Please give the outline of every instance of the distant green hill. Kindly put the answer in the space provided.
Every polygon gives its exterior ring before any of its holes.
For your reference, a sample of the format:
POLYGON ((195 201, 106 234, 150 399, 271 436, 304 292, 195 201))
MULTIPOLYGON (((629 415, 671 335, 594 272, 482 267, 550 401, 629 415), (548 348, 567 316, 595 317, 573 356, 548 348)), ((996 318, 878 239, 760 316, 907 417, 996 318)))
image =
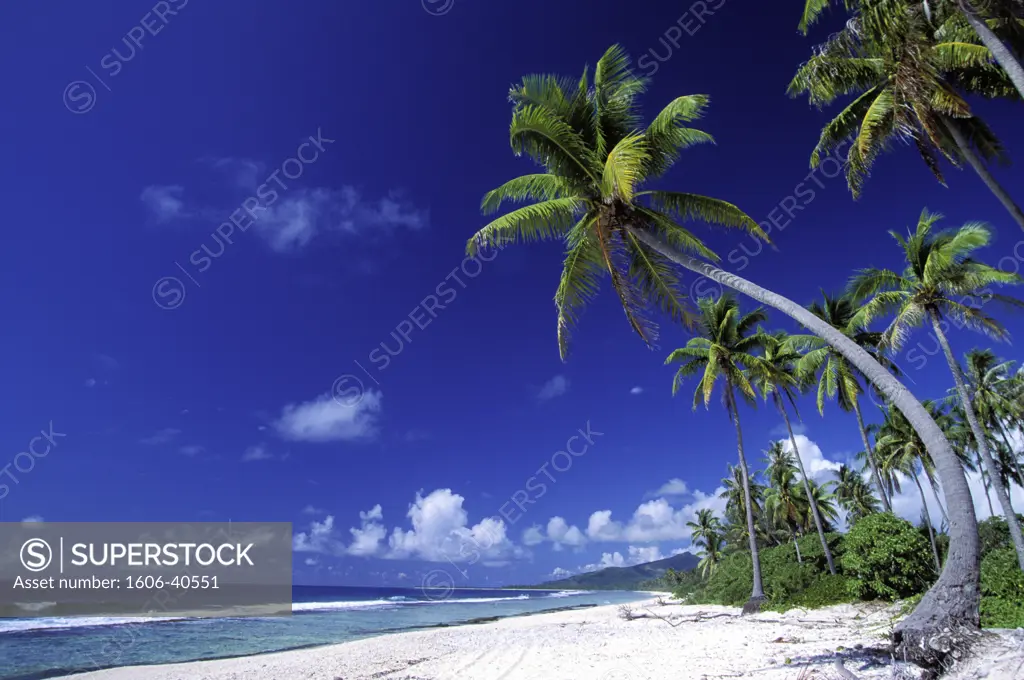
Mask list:
POLYGON ((700 559, 690 553, 681 553, 670 557, 655 561, 627 567, 611 567, 596 571, 575 575, 571 577, 530 586, 509 586, 513 588, 535 588, 577 590, 605 590, 668 589, 664 584, 656 583, 669 568, 679 571, 689 571, 695 568, 700 559))

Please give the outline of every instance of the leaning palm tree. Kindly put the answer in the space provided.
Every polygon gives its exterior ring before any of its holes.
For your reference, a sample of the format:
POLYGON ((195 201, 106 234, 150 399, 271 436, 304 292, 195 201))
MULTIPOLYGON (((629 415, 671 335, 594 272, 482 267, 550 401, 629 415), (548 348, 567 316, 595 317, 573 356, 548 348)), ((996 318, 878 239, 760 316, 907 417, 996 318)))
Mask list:
POLYGON ((884 269, 865 269, 858 272, 850 281, 850 294, 857 299, 866 301, 857 316, 857 322, 866 325, 874 318, 891 313, 895 317, 880 337, 882 346, 898 350, 913 328, 928 322, 942 348, 953 376, 957 396, 963 409, 978 451, 1008 522, 1021 569, 1024 570, 1024 537, 987 444, 988 438, 978 418, 960 366, 954 356, 945 333, 949 318, 959 325, 981 331, 998 340, 1008 339, 1008 333, 1000 323, 980 308, 964 302, 965 297, 1000 303, 1011 307, 1024 308, 1024 302, 992 291, 991 287, 1019 283, 1023 280, 1015 273, 1000 270, 976 260, 972 255, 991 241, 991 232, 985 224, 969 223, 955 229, 937 232, 932 229, 942 216, 923 210, 915 230, 904 239, 897 232, 890 232, 903 251, 906 266, 902 273, 884 269))
POLYGON ((841 465, 836 474, 835 496, 840 506, 846 511, 849 524, 854 524, 860 519, 868 515, 879 512, 881 508, 877 499, 872 493, 870 487, 859 472, 845 465, 841 465))
POLYGON ((929 21, 918 11, 907 11, 878 35, 865 29, 862 18, 853 18, 847 28, 833 36, 800 68, 788 88, 791 97, 807 93, 810 103, 821 108, 848 94, 855 94, 855 99, 824 128, 811 157, 812 168, 841 146, 850 145, 846 165, 848 185, 857 198, 876 158, 896 142, 913 143, 927 166, 941 183, 945 183, 939 160, 943 157, 957 166, 966 160, 1020 226, 1024 229, 1024 213, 988 169, 986 161, 1007 162, 1002 145, 988 126, 972 110, 965 95, 1005 96, 1013 89, 996 67, 990 65, 991 54, 984 46, 967 44, 953 36, 937 39, 929 21), (959 92, 957 85, 971 89, 966 95, 959 92))
POLYGON ((701 509, 697 511, 696 522, 691 521, 686 524, 691 530, 691 541, 702 549, 700 554, 701 559, 698 564, 702 577, 706 578, 714 572, 721 560, 724 541, 723 527, 719 518, 709 509, 701 509))
MULTIPOLYGON (((984 2, 972 2, 968 0, 932 0, 910 3, 905 0, 842 0, 848 9, 858 8, 867 28, 877 34, 884 34, 906 17, 906 13, 919 11, 927 22, 946 20, 952 22, 963 21, 986 48, 994 61, 998 63, 1020 96, 1024 99, 1024 69, 1017 55, 1020 51, 1022 6, 1013 0, 988 0, 984 2), (1003 42, 1004 37, 1009 38, 1010 46, 1003 42), (1016 55, 1011 47, 1018 49, 1016 55)), ((822 11, 830 4, 831 0, 805 0, 805 5, 799 28, 805 35, 810 25, 818 19, 822 11)))
POLYGON ((513 179, 484 196, 483 211, 495 212, 506 202, 528 203, 493 220, 468 240, 467 253, 537 239, 560 240, 567 246, 562 278, 555 297, 561 355, 566 356, 570 331, 584 305, 594 297, 600 277, 607 274, 633 328, 650 344, 654 337, 651 324, 642 323, 642 312, 652 302, 673 318, 693 319, 677 291, 670 262, 779 310, 833 346, 909 418, 934 457, 943 486, 958 514, 950 524, 951 552, 943 573, 912 614, 899 624, 900 651, 908 660, 935 663, 934 644, 922 651, 917 644, 936 635, 960 640, 960 632, 978 627, 978 537, 973 508, 958 503, 970 490, 950 444, 917 399, 864 349, 795 302, 716 266, 719 258, 680 222, 699 221, 740 229, 767 240, 755 221, 736 207, 718 199, 681 192, 641 190, 645 183, 661 177, 677 160, 682 149, 711 140, 710 135, 686 126, 702 114, 709 100, 700 94, 675 98, 646 128, 641 128, 637 100, 646 83, 632 73, 625 51, 614 45, 597 63, 592 82, 586 70, 579 80, 547 76, 527 76, 509 92, 513 110, 510 138, 514 152, 528 155, 544 172, 513 179))
POLYGON ((796 396, 800 390, 800 381, 797 375, 796 365, 802 356, 788 341, 788 336, 783 330, 770 334, 765 333, 763 342, 764 352, 762 357, 763 377, 759 382, 759 388, 766 399, 770 397, 784 420, 795 460, 798 467, 805 496, 808 500, 810 513, 819 536, 830 573, 836 574, 833 557, 826 538, 822 520, 815 498, 810 489, 809 482, 786 408, 786 400, 792 407, 795 414, 799 417, 796 406, 796 396))
POLYGON ((902 415, 895 409, 890 407, 882 411, 883 421, 879 427, 876 439, 876 446, 883 467, 897 474, 901 474, 913 480, 919 492, 923 510, 923 517, 932 550, 936 574, 941 570, 941 562, 927 501, 918 471, 922 461, 927 455, 919 438, 902 415))
MULTIPOLYGON (((834 524, 840 519, 836 504, 838 499, 833 491, 834 482, 827 482, 821 485, 809 479, 808 485, 810 490, 809 499, 803 503, 809 509, 811 502, 816 506, 823 525, 823 529, 826 533, 834 531, 834 524)), ((812 518, 808 513, 803 522, 804 530, 809 531, 813 527, 812 518)))
POLYGON ((754 353, 760 348, 761 336, 755 331, 757 324, 767 319, 761 308, 741 315, 738 303, 732 295, 724 294, 716 300, 712 298, 703 298, 698 301, 701 316, 696 337, 692 338, 685 347, 673 351, 666 360, 665 364, 680 363, 671 387, 675 395, 686 378, 701 374, 692 400, 694 411, 702 401, 707 409, 716 384, 721 380, 723 384, 723 402, 736 429, 739 464, 742 478, 746 519, 753 570, 753 590, 744 612, 757 612, 765 598, 762 581, 750 485, 751 478, 745 457, 737 394, 750 405, 756 404, 757 395, 749 374, 757 369, 758 363, 754 353))
MULTIPOLYGON (((841 410, 855 414, 867 461, 885 510, 891 512, 891 506, 886 487, 880 474, 860 407, 860 396, 864 390, 857 370, 844 356, 815 336, 794 336, 791 342, 800 344, 808 349, 796 366, 802 380, 809 381, 818 375, 817 406, 822 416, 826 398, 835 399, 841 410)), ((823 293, 823 303, 813 303, 808 307, 812 313, 849 338, 859 346, 872 353, 877 353, 878 334, 869 332, 855 323, 856 308, 851 298, 830 296, 823 293)))

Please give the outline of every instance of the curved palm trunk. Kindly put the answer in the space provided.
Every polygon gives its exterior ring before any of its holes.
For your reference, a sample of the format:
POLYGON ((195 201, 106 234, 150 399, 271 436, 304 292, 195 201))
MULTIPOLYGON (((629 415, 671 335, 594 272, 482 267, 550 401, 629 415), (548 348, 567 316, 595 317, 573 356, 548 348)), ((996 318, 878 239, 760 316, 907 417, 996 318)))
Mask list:
POLYGON ((799 469, 804 490, 809 502, 816 527, 831 575, 836 575, 833 557, 826 538, 817 503, 812 493, 795 438, 787 412, 783 404, 776 394, 776 402, 786 425, 790 440, 799 469))
POLYGON ((873 476, 874 481, 880 493, 884 508, 886 512, 892 512, 890 500, 880 474, 875 458, 874 450, 870 442, 859 406, 859 401, 855 398, 853 402, 853 406, 856 416, 859 429, 873 476))
POLYGON ((1003 205, 1022 229, 1024 229, 1024 212, 1001 186, 988 169, 984 162, 973 149, 956 122, 942 115, 941 119, 963 155, 968 162, 989 189, 1003 205))
POLYGON ((1017 555, 1019 566, 1024 572, 1024 537, 1021 533, 1020 524, 1014 512, 1006 489, 1002 483, 993 459, 988 449, 986 435, 978 421, 959 367, 940 325, 940 317, 936 311, 928 310, 933 328, 942 346, 955 381, 957 392, 959 396, 970 427, 975 439, 978 452, 988 473, 990 486, 995 489, 997 498, 1003 509, 1017 555))
POLYGON ((919 436, 933 461, 942 484, 950 514, 950 550, 940 577, 927 592, 913 612, 896 626, 893 639, 900 657, 923 666, 936 667, 947 662, 954 648, 961 652, 970 647, 980 627, 979 542, 977 523, 968 483, 960 462, 940 429, 923 406, 900 382, 861 347, 795 302, 731 273, 678 251, 645 231, 629 227, 630 231, 645 244, 679 265, 750 297, 787 315, 829 343, 864 374, 907 419, 919 436))
POLYGON ((935 536, 925 495, 916 470, 912 470, 912 477, 919 491, 924 510, 924 518, 934 558, 936 573, 941 572, 941 562, 935 536))
POLYGON ((745 510, 752 563, 753 587, 751 597, 743 609, 743 613, 756 613, 760 608, 761 604, 765 598, 763 588, 752 501, 748 469, 744 451, 742 433, 738 409, 735 401, 732 383, 727 381, 726 385, 728 406, 736 429, 739 461, 743 484, 745 510))
POLYGON ((792 540, 795 548, 798 564, 802 564, 802 557, 799 546, 798 542, 798 538, 795 530, 792 527, 790 528, 792 540))
POLYGON ((988 26, 984 19, 978 16, 970 2, 958 3, 963 14, 984 45, 991 53, 996 62, 1002 67, 1024 100, 1024 67, 1016 58, 1009 49, 988 26))

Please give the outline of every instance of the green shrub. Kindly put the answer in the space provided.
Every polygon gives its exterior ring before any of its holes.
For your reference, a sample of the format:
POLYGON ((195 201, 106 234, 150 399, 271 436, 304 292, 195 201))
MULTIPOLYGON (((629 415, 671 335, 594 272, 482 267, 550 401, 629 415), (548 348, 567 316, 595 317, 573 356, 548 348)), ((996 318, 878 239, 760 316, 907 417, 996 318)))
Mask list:
POLYGON ((715 571, 699 589, 691 595, 690 602, 697 604, 719 604, 737 606, 746 603, 752 590, 752 565, 749 553, 741 552, 724 557, 715 571))
POLYGON ((843 570, 848 579, 851 594, 862 599, 880 598, 890 600, 903 598, 925 591, 935 575, 928 541, 908 522, 890 513, 876 513, 860 519, 850 530, 844 540, 845 552, 841 561, 843 570))
POLYGON ((1024 573, 1020 570, 1014 548, 1001 548, 990 551, 983 560, 981 566, 981 619, 983 627, 1010 628, 1024 627, 1024 573))
MULTIPOLYGON (((981 553, 982 559, 993 551, 1005 548, 1011 547, 1008 525, 1004 517, 998 516, 992 516, 978 523, 981 553)), ((1024 524, 1024 515, 1018 515, 1019 520, 1024 524)))
MULTIPOLYGON (((814 531, 798 539, 800 550, 805 564, 810 563, 817 570, 823 573, 828 573, 828 566, 818 534, 814 531)), ((844 552, 843 535, 838 533, 826 533, 826 540, 829 546, 837 570, 839 569, 841 556, 844 552)))
POLYGON ((795 607, 816 608, 849 602, 853 600, 848 578, 841 574, 832 575, 828 573, 820 574, 806 589, 794 597, 791 604, 795 607))

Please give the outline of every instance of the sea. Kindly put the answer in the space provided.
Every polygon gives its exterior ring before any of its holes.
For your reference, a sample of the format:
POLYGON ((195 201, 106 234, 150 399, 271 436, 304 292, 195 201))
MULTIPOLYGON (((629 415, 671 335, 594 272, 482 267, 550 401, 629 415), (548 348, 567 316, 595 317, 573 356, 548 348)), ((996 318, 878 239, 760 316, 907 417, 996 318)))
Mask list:
POLYGON ((0 619, 0 680, 35 680, 110 667, 172 663, 234 657, 324 645, 422 628, 477 623, 482 619, 501 618, 588 605, 624 604, 651 597, 643 593, 616 591, 558 591, 467 588, 435 590, 416 588, 328 586, 294 586, 292 617, 191 619, 89 617, 0 619))

